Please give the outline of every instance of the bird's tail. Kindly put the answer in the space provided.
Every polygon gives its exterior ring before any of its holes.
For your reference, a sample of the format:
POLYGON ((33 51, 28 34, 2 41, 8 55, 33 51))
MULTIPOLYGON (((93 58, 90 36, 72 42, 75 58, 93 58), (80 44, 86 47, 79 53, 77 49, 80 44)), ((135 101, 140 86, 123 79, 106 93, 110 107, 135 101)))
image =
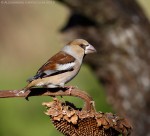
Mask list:
POLYGON ((23 88, 20 92, 24 93, 30 89, 31 87, 30 88, 27 84, 27 86, 23 88))
POLYGON ((35 84, 33 80, 32 82, 31 82, 25 87, 25 91, 29 90, 30 88, 35 87, 35 84))
POLYGON ((24 93, 30 89, 31 88, 35 86, 35 85, 34 81, 31 81, 28 85, 21 90, 21 92, 25 92, 24 93))
POLYGON ((24 91, 25 92, 31 88, 36 87, 37 87, 39 83, 41 80, 42 79, 38 79, 34 80, 31 80, 33 81, 29 82, 27 86, 23 89, 24 91))

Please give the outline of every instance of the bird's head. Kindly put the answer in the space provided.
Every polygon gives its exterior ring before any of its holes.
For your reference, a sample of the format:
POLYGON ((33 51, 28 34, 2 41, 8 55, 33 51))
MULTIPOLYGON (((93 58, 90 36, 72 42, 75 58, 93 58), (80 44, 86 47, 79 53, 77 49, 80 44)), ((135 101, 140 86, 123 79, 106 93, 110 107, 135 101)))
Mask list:
POLYGON ((96 49, 90 44, 85 40, 83 39, 76 39, 72 41, 67 44, 69 46, 71 47, 69 48, 73 48, 71 49, 77 52, 80 53, 88 54, 96 52, 96 49))
POLYGON ((62 50, 71 55, 77 59, 82 61, 82 58, 87 54, 93 53, 96 52, 96 49, 90 44, 85 40, 83 39, 76 39, 70 42, 65 46, 64 47, 62 50))
POLYGON ((73 50, 78 50, 80 52, 84 52, 84 54, 88 54, 96 52, 96 49, 90 44, 85 40, 83 39, 76 39, 69 43, 70 46, 73 46, 71 47, 75 49, 73 50))

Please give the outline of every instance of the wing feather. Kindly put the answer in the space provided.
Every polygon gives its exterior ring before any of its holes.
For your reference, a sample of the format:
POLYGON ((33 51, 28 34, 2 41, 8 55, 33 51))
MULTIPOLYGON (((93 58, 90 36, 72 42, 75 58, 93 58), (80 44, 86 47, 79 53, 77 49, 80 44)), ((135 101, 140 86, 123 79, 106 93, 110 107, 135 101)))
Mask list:
POLYGON ((75 64, 75 58, 72 56, 62 51, 61 51, 55 55, 51 58, 38 70, 36 75, 33 77, 32 77, 28 80, 26 81, 30 82, 36 79, 46 77, 59 73, 65 72, 73 69, 73 68, 75 64))

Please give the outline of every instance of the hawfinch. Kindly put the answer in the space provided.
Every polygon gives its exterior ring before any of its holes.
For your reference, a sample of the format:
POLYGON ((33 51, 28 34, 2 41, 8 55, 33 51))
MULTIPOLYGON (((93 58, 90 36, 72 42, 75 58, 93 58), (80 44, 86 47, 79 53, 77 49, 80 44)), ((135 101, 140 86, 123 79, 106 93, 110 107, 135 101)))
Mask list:
POLYGON ((86 54, 88 54, 96 52, 96 49, 90 44, 85 40, 81 39, 76 39, 71 42, 70 42, 62 48, 60 52, 59 52, 48 60, 37 72, 36 75, 31 78, 27 80, 29 82, 27 86, 24 88, 23 92, 24 92, 33 87, 38 87, 57 88, 64 87, 64 85, 75 77, 78 73, 80 69, 83 59, 86 54))

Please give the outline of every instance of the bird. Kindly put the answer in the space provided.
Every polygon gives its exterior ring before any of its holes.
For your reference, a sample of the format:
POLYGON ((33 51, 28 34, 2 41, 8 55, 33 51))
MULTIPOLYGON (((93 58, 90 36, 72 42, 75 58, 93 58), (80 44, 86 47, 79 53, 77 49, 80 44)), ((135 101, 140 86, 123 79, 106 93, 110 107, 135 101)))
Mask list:
POLYGON ((39 69, 35 75, 27 80, 28 83, 26 87, 24 88, 23 88, 22 92, 26 92, 28 90, 32 88, 38 87, 55 88, 64 88, 66 83, 67 83, 73 79, 78 73, 80 70, 81 66, 83 62, 83 58, 88 54, 96 52, 96 49, 89 43, 86 40, 82 39, 75 39, 67 44, 57 53, 53 56, 41 67, 39 69))

